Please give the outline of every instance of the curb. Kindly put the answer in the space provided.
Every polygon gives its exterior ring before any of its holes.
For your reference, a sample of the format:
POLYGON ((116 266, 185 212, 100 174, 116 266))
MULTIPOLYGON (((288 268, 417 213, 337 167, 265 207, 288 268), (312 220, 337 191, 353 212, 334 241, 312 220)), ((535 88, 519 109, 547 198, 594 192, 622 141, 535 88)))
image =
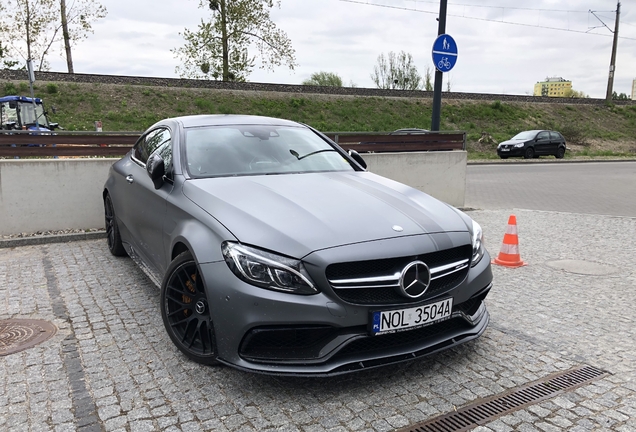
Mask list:
POLYGON ((25 246, 40 245, 54 243, 64 243, 82 240, 90 240, 106 238, 106 231, 94 231, 96 232, 75 233, 54 235, 38 236, 24 237, 0 240, 0 249, 5 248, 11 248, 25 246))
POLYGON ((558 160, 526 160, 522 159, 514 161, 490 160, 483 160, 467 161, 467 165, 500 165, 504 164, 509 165, 542 164, 563 164, 586 163, 598 163, 621 162, 634 162, 636 159, 632 158, 624 158, 622 159, 582 159, 558 160))

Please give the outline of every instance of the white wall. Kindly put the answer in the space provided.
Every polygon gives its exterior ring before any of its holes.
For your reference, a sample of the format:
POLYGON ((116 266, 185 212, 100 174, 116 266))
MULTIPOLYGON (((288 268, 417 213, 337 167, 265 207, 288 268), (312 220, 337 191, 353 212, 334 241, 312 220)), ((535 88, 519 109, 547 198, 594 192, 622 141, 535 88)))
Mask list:
POLYGON ((45 160, 0 160, 0 235, 53 230, 100 228, 104 227, 103 205, 101 194, 109 168, 116 159, 49 159, 45 160))
MULTIPOLYGON (((46 160, 0 160, 0 235, 69 229, 104 228, 102 192, 109 168, 117 159, 50 159, 46 160)), ((452 205, 459 207, 464 205, 465 189, 466 151, 432 152, 362 154, 368 165, 369 171, 412 186, 452 205)))
POLYGON ((467 151, 441 151, 438 152, 385 153, 361 154, 367 163, 369 171, 408 185, 424 192, 440 200, 448 203, 456 207, 463 207, 465 202, 466 171, 467 161, 467 151))

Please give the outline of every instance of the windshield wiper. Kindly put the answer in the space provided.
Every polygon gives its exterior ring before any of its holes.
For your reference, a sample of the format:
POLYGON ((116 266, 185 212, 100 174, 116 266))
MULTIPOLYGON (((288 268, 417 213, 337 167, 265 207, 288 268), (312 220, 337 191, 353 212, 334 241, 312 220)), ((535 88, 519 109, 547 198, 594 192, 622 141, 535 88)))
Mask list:
POLYGON ((302 156, 299 155, 299 153, 292 149, 290 149, 289 152, 299 160, 301 160, 312 155, 324 152, 338 152, 334 149, 323 149, 312 152, 309 153, 302 156))

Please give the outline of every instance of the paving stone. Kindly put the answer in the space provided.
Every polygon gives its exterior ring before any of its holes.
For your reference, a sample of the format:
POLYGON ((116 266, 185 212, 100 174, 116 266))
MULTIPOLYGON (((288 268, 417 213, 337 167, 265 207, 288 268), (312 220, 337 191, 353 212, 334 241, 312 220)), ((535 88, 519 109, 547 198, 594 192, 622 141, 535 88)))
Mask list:
MULTIPOLYGON (((102 241, 86 241, 0 250, 0 305, 0 319, 24 316, 50 320, 58 325, 58 334, 41 346, 0 358, 0 407, 0 430, 38 429, 38 425, 48 421, 50 430, 89 421, 92 410, 99 427, 107 431, 159 430, 276 431, 280 430, 357 431, 391 430, 433 417, 534 380, 587 363, 612 372, 608 377, 488 423, 487 431, 602 430, 635 431, 636 405, 636 330, 631 319, 616 317, 616 310, 636 310, 636 299, 631 294, 636 283, 631 257, 636 256, 636 219, 517 210, 522 255, 531 265, 517 269, 493 268, 495 283, 486 303, 492 316, 490 326, 481 338, 444 352, 396 367, 386 368, 329 379, 276 378, 244 373, 225 367, 208 367, 194 364, 178 352, 165 333, 159 310, 158 291, 129 259, 112 258, 102 241), (586 260, 616 266, 618 273, 604 277, 592 277, 555 270, 546 264, 556 260, 580 259, 578 251, 585 251, 586 260), (17 287, 27 291, 17 297, 17 287)), ((509 210, 468 212, 483 226, 488 238, 498 239, 505 231, 509 210)), ((497 246, 495 240, 487 246, 495 253, 497 246)))

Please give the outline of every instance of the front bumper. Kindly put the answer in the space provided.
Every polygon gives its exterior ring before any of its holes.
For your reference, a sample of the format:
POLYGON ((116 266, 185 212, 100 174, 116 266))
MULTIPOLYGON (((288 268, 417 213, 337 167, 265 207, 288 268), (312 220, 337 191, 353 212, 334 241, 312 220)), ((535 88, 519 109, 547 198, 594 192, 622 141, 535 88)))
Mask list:
POLYGON ((497 148, 497 152, 498 156, 511 157, 518 157, 523 156, 525 151, 525 147, 518 148, 514 147, 513 147, 508 150, 506 150, 502 148, 497 148))
POLYGON ((293 295, 259 288, 242 282, 229 269, 225 262, 201 264, 200 268, 205 282, 216 339, 218 360, 230 366, 254 372, 283 375, 311 375, 318 376, 335 375, 410 360, 442 350, 479 337, 486 329, 489 319, 484 300, 492 285, 490 259, 487 252, 478 265, 471 268, 466 278, 455 288, 438 294, 421 303, 428 303, 440 298, 451 296, 455 299, 451 318, 424 327, 399 333, 371 336, 368 330, 370 311, 388 309, 393 307, 364 306, 348 304, 323 285, 319 294, 308 296, 293 295))

